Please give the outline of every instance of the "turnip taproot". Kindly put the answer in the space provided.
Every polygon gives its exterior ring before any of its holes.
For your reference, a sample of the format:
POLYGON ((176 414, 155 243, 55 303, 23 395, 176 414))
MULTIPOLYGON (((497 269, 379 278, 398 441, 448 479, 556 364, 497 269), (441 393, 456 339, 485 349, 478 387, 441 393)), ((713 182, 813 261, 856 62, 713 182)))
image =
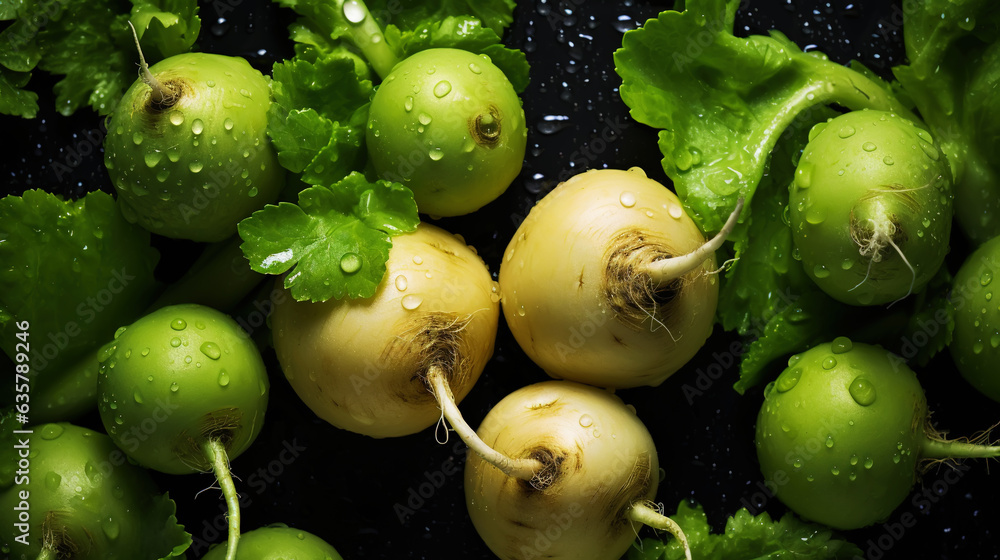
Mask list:
POLYGON ((951 170, 930 134, 902 116, 882 111, 864 110, 850 112, 815 126, 809 133, 810 139, 799 160, 790 190, 790 219, 795 244, 807 274, 831 297, 851 305, 876 305, 896 301, 923 287, 938 270, 947 252, 953 213, 951 170))
MULTIPOLYGON (((280 524, 275 524, 244 533, 241 538, 239 551, 236 560, 342 560, 340 554, 329 544, 312 533, 280 524)), ((202 560, 224 560, 227 549, 227 544, 221 544, 209 550, 202 560)))
POLYGON ((476 382, 493 350, 499 314, 499 292, 481 258, 459 238, 435 226, 421 223, 415 232, 394 237, 382 283, 371 298, 299 302, 286 293, 271 315, 274 346, 284 374, 301 399, 320 417, 340 428, 375 437, 391 437, 415 433, 435 423, 441 414, 428 379, 438 377, 448 388, 441 396, 451 395, 459 402, 476 382))
POLYGON ((228 461, 237 457, 254 441, 263 424, 269 388, 266 370, 258 349, 236 322, 221 312, 197 304, 179 304, 159 309, 118 330, 113 341, 102 350, 98 375, 99 412, 103 423, 113 441, 139 464, 169 474, 214 471, 229 507, 229 526, 230 560, 234 557, 239 537, 239 504, 228 461))
POLYGON ((856 343, 842 337, 792 357, 787 368, 765 390, 765 401, 757 418, 756 445, 762 473, 767 481, 785 480, 776 486, 776 496, 799 515, 838 529, 856 529, 884 520, 906 497, 917 478, 919 461, 951 458, 1000 456, 1000 448, 944 439, 929 423, 927 401, 914 372, 898 357, 878 346, 856 343))
POLYGON ((108 122, 108 132, 104 143, 106 164, 124 216, 154 233, 172 237, 203 241, 220 241, 236 233, 237 222, 276 198, 284 183, 284 173, 266 134, 267 112, 270 105, 270 91, 267 79, 242 58, 203 53, 178 54, 147 68, 143 60, 143 76, 130 87, 108 122))
POLYGON ((399 182, 412 189, 419 211, 436 216, 457 216, 475 211, 503 193, 520 172, 527 142, 524 112, 516 92, 502 71, 486 56, 451 48, 435 48, 414 53, 395 67, 373 95, 367 127, 366 142, 373 166, 381 178, 399 182))
POLYGON ((654 442, 634 410, 608 391, 568 381, 546 381, 521 388, 501 400, 487 415, 474 438, 480 440, 471 449, 485 445, 504 458, 506 466, 521 464, 531 476, 505 474, 494 461, 484 460, 479 454, 470 452, 465 469, 466 501, 473 524, 490 549, 502 559, 548 558, 582 560, 619 559, 636 537, 641 523, 668 531, 678 538, 691 558, 684 532, 670 519, 659 513, 651 501, 659 484, 659 464, 654 442))
POLYGON ((627 171, 604 169, 584 172, 559 185, 534 206, 506 249, 499 273, 504 315, 520 347, 551 376, 607 387, 657 386, 695 355, 712 331, 718 295, 714 250, 719 248, 742 210, 742 200, 722 231, 709 243, 684 211, 676 195, 635 167, 627 171))

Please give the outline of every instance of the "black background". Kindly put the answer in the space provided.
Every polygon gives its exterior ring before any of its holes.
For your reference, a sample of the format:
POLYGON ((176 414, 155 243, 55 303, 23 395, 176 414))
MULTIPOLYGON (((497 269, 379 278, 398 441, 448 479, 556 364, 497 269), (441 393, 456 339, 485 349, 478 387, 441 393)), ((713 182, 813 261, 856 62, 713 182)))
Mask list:
MULTIPOLYGON (((244 498, 243 529, 282 522, 313 532, 330 542, 347 558, 493 558, 471 525, 465 509, 461 470, 465 458, 461 446, 436 444, 433 429, 403 438, 376 440, 339 430, 317 419, 296 397, 281 374, 271 350, 266 350, 272 384, 268 418, 257 442, 231 465, 244 498), (442 486, 401 522, 398 511, 433 473, 450 473, 442 486), (296 458, 280 452, 291 443, 300 449, 296 458)), ((523 96, 529 131, 528 154, 520 177, 501 198, 474 215, 438 222, 475 246, 495 273, 508 240, 533 203, 562 179, 587 168, 641 166, 652 177, 669 184, 660 166, 655 132, 631 120, 617 92, 620 81, 613 69, 612 51, 620 46, 622 33, 673 5, 669 2, 521 1, 505 43, 525 50, 532 66, 530 86, 523 96), (595 141, 610 130, 615 133, 611 142, 595 141)), ((762 400, 760 387, 741 397, 731 389, 739 368, 719 358, 736 338, 718 328, 708 344, 688 366, 659 387, 624 390, 618 393, 635 407, 657 443, 663 477, 657 497, 670 513, 682 498, 701 502, 716 530, 740 507, 751 505, 778 517, 786 512, 781 503, 759 492, 762 484, 753 444, 755 418, 762 400), (694 386, 710 365, 721 362, 723 375, 689 402, 682 388, 694 386)), ((944 470, 932 470, 888 521, 895 524, 905 512, 914 516, 917 525, 896 533, 882 525, 842 534, 865 550, 868 558, 997 558, 999 546, 994 542, 1000 484, 987 473, 991 465, 977 460, 952 484, 943 485, 944 470), (942 496, 916 497, 922 488, 943 490, 942 496)), ((804 49, 818 48, 839 63, 856 58, 884 76, 903 59, 900 4, 887 2, 745 1, 737 18, 737 34, 763 33, 778 28, 804 49)), ((42 110, 34 121, 0 116, 5 146, 0 164, 0 179, 10 194, 37 187, 73 196, 97 189, 112 191, 99 149, 84 154, 85 133, 99 128, 101 120, 86 108, 68 119, 52 110, 51 79, 38 73, 30 85, 42 94, 42 110)), ((286 27, 294 14, 264 0, 201 1, 201 51, 243 56, 263 72, 292 53, 286 27)), ((974 392, 956 373, 946 352, 919 372, 938 426, 957 435, 969 435, 1000 420, 1000 406, 974 392)), ((460 406, 472 426, 476 426, 492 405, 514 389, 548 378, 521 353, 502 320, 495 355, 475 388, 460 406)), ((193 558, 205 552, 200 543, 222 541, 225 533, 211 526, 225 518, 218 491, 197 492, 214 483, 210 475, 157 476, 157 481, 178 503, 178 518, 196 538, 193 558)), ((198 245, 155 238, 163 254, 161 272, 188 262, 198 245)), ((947 264, 956 270, 963 252, 955 249, 947 264)), ((100 429, 96 415, 78 422, 100 429)))

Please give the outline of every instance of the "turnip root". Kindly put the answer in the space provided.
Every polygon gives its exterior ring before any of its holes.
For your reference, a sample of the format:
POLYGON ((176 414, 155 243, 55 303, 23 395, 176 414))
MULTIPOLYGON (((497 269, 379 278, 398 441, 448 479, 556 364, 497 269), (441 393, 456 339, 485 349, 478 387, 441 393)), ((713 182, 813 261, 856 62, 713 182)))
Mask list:
POLYGON ((627 171, 603 169, 584 172, 559 185, 536 205, 518 229, 506 251, 499 273, 504 315, 521 348, 551 376, 601 386, 619 388, 660 384, 695 355, 712 331, 718 296, 715 253, 735 224, 742 207, 742 201, 721 232, 708 243, 684 210, 676 195, 635 167, 627 171))
POLYGON ((472 388, 492 354, 500 311, 498 290, 481 258, 459 238, 433 225, 421 224, 415 232, 394 237, 383 281, 372 298, 349 300, 332 300, 316 303, 296 301, 288 294, 279 299, 271 318, 275 349, 285 375, 301 399, 320 417, 340 428, 375 437, 403 436, 421 431, 439 420, 441 413, 435 394, 430 391, 430 379, 437 378, 449 388, 441 394, 460 401, 472 388))
POLYGON ((530 480, 506 474, 476 454, 471 452, 465 468, 466 501, 473 524, 490 549, 502 559, 548 558, 582 560, 620 559, 635 538, 642 523, 674 533, 688 551, 687 539, 678 525, 658 512, 650 500, 657 494, 659 465, 653 439, 634 411, 611 392, 568 381, 547 381, 521 388, 501 400, 486 416, 475 437, 511 462, 534 463, 536 470, 530 480))

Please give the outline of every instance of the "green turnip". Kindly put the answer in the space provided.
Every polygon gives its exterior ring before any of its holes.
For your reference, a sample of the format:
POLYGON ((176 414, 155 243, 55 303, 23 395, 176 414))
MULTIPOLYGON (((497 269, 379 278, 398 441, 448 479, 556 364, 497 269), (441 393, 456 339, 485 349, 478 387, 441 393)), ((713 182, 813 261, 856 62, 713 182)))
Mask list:
POLYGON ((113 441, 139 464, 169 474, 214 471, 229 507, 229 526, 230 560, 234 557, 239 537, 239 503, 229 466, 256 438, 264 422, 269 386, 265 367, 258 349, 236 322, 225 314, 198 304, 180 304, 161 308, 118 330, 114 340, 103 349, 98 376, 99 410, 102 422, 113 441))
POLYGON ((606 387, 658 386, 690 360, 712 332, 718 296, 715 253, 735 224, 742 207, 742 200, 722 231, 709 242, 684 211, 676 195, 635 167, 627 171, 606 169, 586 171, 559 185, 535 205, 514 235, 504 255, 499 274, 504 315, 517 342, 530 358, 551 376, 606 387))
POLYGON ((465 488, 467 507, 476 530, 494 553, 504 560, 534 558, 585 560, 616 560, 622 556, 636 537, 641 523, 669 531, 681 541, 690 560, 690 552, 684 532, 651 503, 659 484, 659 462, 653 439, 633 410, 608 391, 568 381, 547 381, 523 387, 504 398, 488 413, 477 433, 461 434, 472 450, 465 466, 465 488), (477 450, 484 448, 491 450, 484 458, 477 450), (491 455, 502 457, 499 463, 491 455))
POLYGON ((275 351, 286 378, 303 401, 318 416, 338 427, 377 438, 413 434, 437 422, 441 415, 437 398, 460 401, 472 388, 492 354, 499 315, 499 292, 481 258, 461 239, 437 227, 422 222, 415 232, 394 237, 385 275, 375 294, 371 298, 299 302, 286 293, 271 315, 275 351), (439 378, 448 390, 431 393, 431 378, 439 378))
POLYGON ((923 460, 939 461, 947 458, 1000 456, 1000 448, 943 439, 928 421, 927 400, 914 372, 898 357, 878 346, 856 343, 842 337, 792 357, 787 368, 765 390, 765 400, 758 417, 756 429, 757 453, 765 480, 773 481, 777 498, 805 518, 840 529, 855 529, 885 520, 906 497, 918 477, 918 464, 923 460))
POLYGON ((152 232, 170 237, 215 242, 235 234, 238 222, 277 197, 284 184, 284 173, 266 134, 267 114, 271 101, 268 80, 243 58, 204 53, 177 54, 147 68, 143 60, 143 76, 129 88, 107 123, 108 132, 104 143, 106 164, 124 216, 152 232))
POLYGON ((450 48, 436 48, 418 52, 396 65, 376 91, 371 103, 366 134, 368 151, 375 170, 381 178, 400 182, 412 190, 420 211, 434 216, 455 216, 473 212, 501 195, 520 172, 526 147, 527 133, 521 102, 506 75, 486 56, 450 48))
POLYGON ((807 274, 831 297, 852 305, 876 305, 896 301, 922 288, 936 273, 948 251, 953 211, 951 169, 930 134, 907 119, 890 112, 864 110, 847 113, 815 126, 809 133, 809 141, 799 160, 790 189, 790 219, 795 246, 807 274))
POLYGON ((994 299, 994 277, 1000 278, 1000 237, 995 237, 982 245, 968 257, 955 276, 951 298, 955 312, 954 319, 955 323, 953 337, 949 347, 950 354, 961 375, 983 394, 1000 403, 1000 371, 997 366, 1000 361, 1000 299, 994 299))
MULTIPOLYGON (((343 560, 338 552, 330 545, 312 533, 280 524, 275 524, 244 533, 241 538, 239 552, 236 556, 237 560, 343 560)), ((227 544, 221 544, 209 550, 202 560, 224 560, 227 549, 227 544)))

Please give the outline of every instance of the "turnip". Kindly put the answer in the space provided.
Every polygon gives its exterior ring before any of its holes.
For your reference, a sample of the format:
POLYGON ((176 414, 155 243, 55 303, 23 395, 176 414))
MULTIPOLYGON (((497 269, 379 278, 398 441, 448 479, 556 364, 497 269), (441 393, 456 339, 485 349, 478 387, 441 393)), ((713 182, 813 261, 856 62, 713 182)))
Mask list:
POLYGON ((742 207, 742 200, 720 233, 708 243, 684 210, 676 195, 635 167, 627 171, 606 169, 586 171, 559 185, 534 206, 506 249, 499 275, 505 319, 522 349, 551 376, 607 387, 657 386, 695 355, 712 331, 718 295, 715 253, 735 224, 742 207))
POLYGON ((98 380, 99 412, 103 423, 113 441, 139 464, 169 474, 213 471, 229 507, 229 560, 235 557, 240 523, 238 496, 230 472, 229 461, 237 457, 253 442, 263 425, 269 386, 265 367, 257 348, 235 321, 221 312, 197 304, 179 304, 159 309, 118 330, 114 340, 102 351, 98 380))
MULTIPOLYGON (((475 384, 493 350, 499 314, 499 292, 481 258, 459 238, 435 226, 421 223, 415 232, 394 236, 383 280, 371 298, 299 302, 286 293, 270 317, 275 350, 286 378, 306 405, 323 419, 340 428, 375 437, 401 436, 418 432, 440 420, 441 413, 429 380, 439 379, 447 389, 437 393, 442 399, 460 401, 475 384)), ((343 262, 345 268, 355 263, 343 262)))
POLYGON ((435 216, 455 216, 473 212, 501 195, 520 172, 526 147, 527 133, 521 102, 506 76, 487 56, 449 47, 419 51, 397 65, 378 88, 372 100, 366 134, 368 151, 376 172, 382 178, 400 182, 412 190, 420 211, 435 216))
MULTIPOLYGON (((342 558, 332 546, 312 533, 280 524, 275 524, 253 530, 242 535, 237 560, 341 560, 342 558)), ((224 543, 209 550, 202 560, 224 560, 227 547, 224 543)))
POLYGON ((927 401, 914 372, 898 357, 878 346, 856 343, 842 337, 792 357, 786 370, 765 389, 765 401, 757 419, 756 436, 757 453, 765 480, 773 482, 777 497, 800 516, 840 529, 856 529, 884 520, 905 498, 918 477, 918 464, 924 460, 937 461, 952 458, 1000 456, 1000 448, 944 439, 929 423, 927 401))
POLYGON ((815 126, 809 133, 810 139, 799 160, 790 190, 790 218, 795 244, 807 274, 831 297, 851 305, 876 305, 896 301, 923 287, 938 270, 947 252, 953 212, 951 169, 929 133, 901 116, 884 111, 864 110, 850 112, 815 126))
POLYGON ((982 245, 968 257, 955 276, 951 299, 954 306, 954 333, 949 349, 952 358, 961 375, 983 394, 1000 403, 1000 371, 997 366, 1000 361, 1000 299, 994 299, 995 277, 1000 283, 1000 237, 995 237, 982 245))
MULTIPOLYGON (((17 476, 1 482, 12 485, 0 488, 0 545, 5 558, 36 558, 43 560, 70 558, 74 560, 156 560, 183 556, 192 539, 174 517, 175 505, 166 495, 159 494, 148 472, 128 462, 106 435, 66 423, 51 423, 32 427, 32 435, 19 435, 22 450, 30 450, 30 468, 20 468, 17 476)), ((12 461, 18 451, 7 451, 12 461)))
POLYGON ((284 183, 284 173, 266 135, 267 113, 271 102, 268 81, 243 58, 203 53, 178 54, 147 68, 143 59, 142 77, 129 88, 108 121, 105 142, 105 163, 118 194, 119 203, 125 218, 157 234, 199 241, 220 241, 236 233, 237 222, 276 198, 284 183))
POLYGON ((505 397, 489 412, 476 434, 459 431, 472 450, 465 467, 466 501, 473 524, 490 549, 502 559, 559 558, 578 560, 619 559, 636 537, 641 523, 668 531, 679 539, 691 559, 686 537, 678 525, 658 512, 652 501, 659 483, 659 463, 652 438, 633 410, 608 391, 568 381, 547 381, 524 387, 505 397))

